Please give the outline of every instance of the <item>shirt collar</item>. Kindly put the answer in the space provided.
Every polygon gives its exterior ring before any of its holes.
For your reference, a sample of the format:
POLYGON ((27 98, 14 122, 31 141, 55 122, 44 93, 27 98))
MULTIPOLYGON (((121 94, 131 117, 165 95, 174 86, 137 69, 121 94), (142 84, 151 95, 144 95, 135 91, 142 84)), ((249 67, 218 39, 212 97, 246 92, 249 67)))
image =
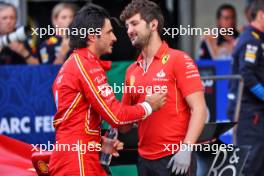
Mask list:
MULTIPOLYGON (((160 47, 155 55, 154 54, 154 59, 162 59, 162 58, 167 51, 169 47, 168 48, 168 44, 164 41, 163 41, 160 47)), ((137 59, 137 63, 141 63, 143 59, 143 53, 141 52, 141 53, 138 57, 137 59)))
POLYGON ((83 58, 90 60, 93 60, 99 62, 99 64, 103 67, 104 71, 105 69, 106 71, 111 69, 111 67, 112 61, 103 61, 99 58, 91 51, 87 48, 77 48, 79 49, 75 49, 74 52, 75 53, 76 53, 83 58))
POLYGON ((254 31, 258 33, 262 39, 263 37, 264 39, 264 32, 261 31, 254 26, 253 25, 249 25, 249 28, 254 31))

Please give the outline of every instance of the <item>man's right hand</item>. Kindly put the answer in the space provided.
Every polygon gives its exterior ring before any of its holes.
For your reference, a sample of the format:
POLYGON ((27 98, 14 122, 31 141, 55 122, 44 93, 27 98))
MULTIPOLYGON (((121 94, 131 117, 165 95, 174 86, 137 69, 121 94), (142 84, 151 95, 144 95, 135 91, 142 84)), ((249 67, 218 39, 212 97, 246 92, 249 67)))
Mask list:
POLYGON ((166 102, 166 94, 164 93, 155 93, 151 95, 148 95, 145 97, 145 101, 149 103, 152 108, 153 111, 156 111, 160 109, 166 102))

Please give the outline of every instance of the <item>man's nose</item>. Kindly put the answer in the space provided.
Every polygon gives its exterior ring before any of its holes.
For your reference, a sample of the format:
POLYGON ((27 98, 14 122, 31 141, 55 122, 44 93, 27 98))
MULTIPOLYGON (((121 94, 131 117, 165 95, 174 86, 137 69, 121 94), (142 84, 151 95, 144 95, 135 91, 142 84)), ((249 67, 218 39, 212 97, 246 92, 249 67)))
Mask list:
POLYGON ((113 34, 112 39, 115 43, 117 40, 117 39, 115 35, 116 34, 113 34))
POLYGON ((133 28, 130 26, 128 26, 127 29, 127 33, 128 35, 132 33, 133 32, 133 28))
POLYGON ((72 18, 70 17, 69 16, 66 20, 66 24, 68 24, 68 27, 72 21, 72 18))
POLYGON ((11 18, 7 18, 6 21, 6 23, 11 23, 12 21, 12 19, 11 18))

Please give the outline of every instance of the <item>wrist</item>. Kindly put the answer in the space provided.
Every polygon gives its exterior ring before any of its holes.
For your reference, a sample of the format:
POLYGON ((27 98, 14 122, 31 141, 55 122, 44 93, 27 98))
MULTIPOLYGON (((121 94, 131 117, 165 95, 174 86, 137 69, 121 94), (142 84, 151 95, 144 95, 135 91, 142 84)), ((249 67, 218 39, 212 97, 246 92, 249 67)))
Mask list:
POLYGON ((251 92, 256 96, 263 101, 264 101, 264 86, 260 83, 257 84, 250 89, 251 92))
POLYGON ((185 143, 180 143, 180 151, 184 151, 182 152, 188 151, 192 151, 192 147, 191 144, 185 143))
POLYGON ((144 119, 150 115, 152 114, 152 108, 149 103, 145 101, 146 102, 141 103, 141 105, 144 109, 145 110, 145 114, 144 119))

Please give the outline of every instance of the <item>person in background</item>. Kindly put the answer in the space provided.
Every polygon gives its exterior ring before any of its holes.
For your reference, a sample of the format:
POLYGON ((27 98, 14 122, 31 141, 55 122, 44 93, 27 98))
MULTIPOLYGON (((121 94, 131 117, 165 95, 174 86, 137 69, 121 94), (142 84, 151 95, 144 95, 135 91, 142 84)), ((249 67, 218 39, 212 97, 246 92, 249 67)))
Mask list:
MULTIPOLYGON (((39 60, 35 57, 33 57, 34 52, 34 48, 31 37, 25 40, 27 41, 22 42, 16 41, 11 42, 9 45, 2 48, 0 48, 0 64, 38 64, 39 60)), ((16 29, 17 16, 17 12, 15 6, 9 3, 0 2, 0 37, 2 37, 11 33, 15 31, 16 29)))
POLYGON ((208 60, 221 59, 229 59, 231 55, 232 50, 235 44, 235 39, 238 37, 239 33, 236 28, 236 13, 235 9, 232 5, 226 4, 222 4, 218 9, 216 15, 217 23, 217 27, 220 31, 221 28, 227 29, 230 28, 234 29, 232 30, 233 36, 228 33, 225 35, 218 34, 218 37, 212 35, 204 36, 202 42, 200 46, 199 57, 201 60, 210 59, 208 60))
MULTIPOLYGON (((236 45, 233 51, 232 74, 239 74, 243 77, 244 83, 240 114, 237 129, 237 142, 238 146, 250 146, 250 152, 243 171, 245 176, 263 176, 264 158, 263 148, 264 148, 264 72, 264 0, 255 0, 251 2, 250 8, 251 22, 239 37, 236 45)), ((236 96, 238 88, 237 82, 231 81, 231 85, 229 91, 229 112, 234 112, 234 105, 237 98, 236 96)))
POLYGON ((246 2, 244 10, 244 15, 246 19, 246 24, 242 26, 239 28, 239 32, 242 33, 247 27, 252 20, 250 9, 251 9, 251 5, 253 1, 254 0, 246 0, 246 2))
MULTIPOLYGON (((227 111, 227 115, 228 119, 232 121, 236 120, 234 116, 235 112, 234 106, 235 108, 237 104, 237 99, 236 99, 238 91, 237 89, 239 84, 239 81, 237 80, 230 80, 228 84, 228 89, 229 91, 227 95, 228 100, 227 111)), ((246 0, 246 4, 244 10, 244 14, 247 21, 247 24, 241 27, 240 32, 244 32, 248 27, 250 24, 252 20, 251 13, 251 8, 252 2, 255 0, 246 0)))
POLYGON ((246 0, 246 4, 244 10, 244 14, 247 20, 248 23, 249 21, 249 24, 252 20, 250 9, 251 9, 251 5, 253 1, 254 0, 246 0))
POLYGON ((69 26, 72 21, 74 16, 77 9, 77 8, 74 4, 66 3, 59 3, 53 8, 52 13, 52 21, 53 27, 59 29, 60 27, 60 30, 56 30, 57 33, 53 36, 50 37, 42 43, 39 47, 37 55, 40 59, 42 64, 62 64, 70 54, 69 39, 66 32, 69 26))

